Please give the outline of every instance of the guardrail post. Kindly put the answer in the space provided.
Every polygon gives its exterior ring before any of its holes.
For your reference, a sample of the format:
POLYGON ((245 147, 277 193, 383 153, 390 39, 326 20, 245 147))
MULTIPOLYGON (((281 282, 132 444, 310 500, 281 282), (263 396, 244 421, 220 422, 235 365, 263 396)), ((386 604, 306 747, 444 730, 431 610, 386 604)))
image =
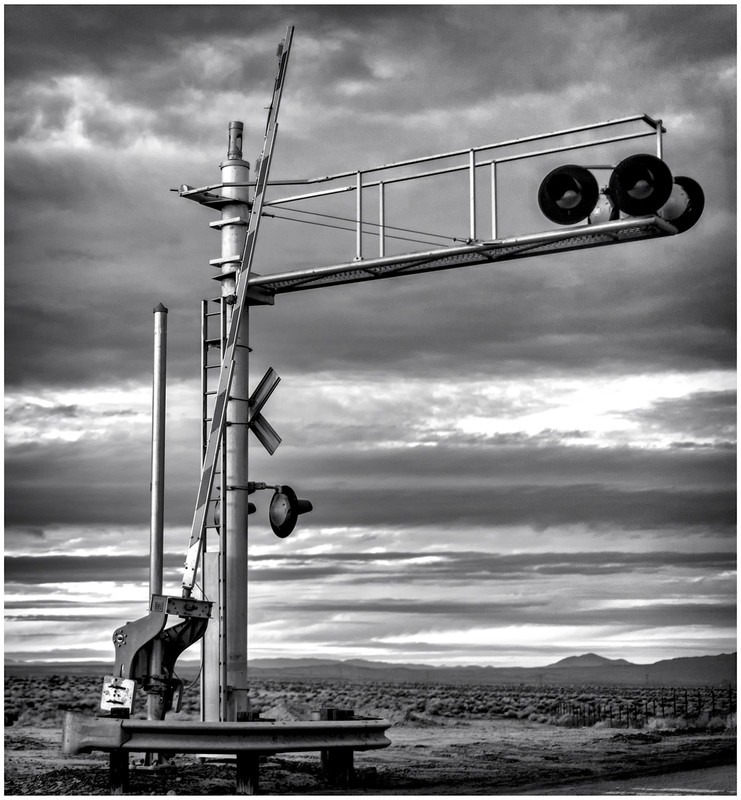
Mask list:
POLYGON ((127 751, 121 750, 112 750, 110 753, 110 768, 109 773, 110 795, 122 795, 128 790, 129 784, 129 755, 127 751))
POLYGON ((247 752, 236 752, 236 789, 235 793, 238 795, 250 795, 257 794, 259 789, 259 766, 260 754, 247 752))
MULTIPOLYGON (((321 749, 321 760, 322 770, 328 782, 333 786, 339 788, 348 788, 353 784, 355 776, 354 765, 354 752, 352 748, 339 748, 335 749, 321 749)), ((321 720, 333 721, 350 720, 354 719, 354 710, 326 707, 321 709, 321 720)))

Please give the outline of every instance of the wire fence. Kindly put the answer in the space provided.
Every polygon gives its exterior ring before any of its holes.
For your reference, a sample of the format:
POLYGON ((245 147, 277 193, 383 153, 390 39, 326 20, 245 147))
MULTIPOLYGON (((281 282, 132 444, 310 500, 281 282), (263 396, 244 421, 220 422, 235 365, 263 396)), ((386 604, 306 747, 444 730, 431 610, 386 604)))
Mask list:
POLYGON ((727 716, 736 712, 737 695, 735 687, 731 686, 725 689, 713 688, 658 690, 638 699, 629 700, 589 701, 582 701, 564 696, 557 699, 552 711, 560 717, 570 716, 572 724, 579 726, 590 726, 602 722, 613 724, 640 727, 646 726, 651 720, 673 718, 698 718, 705 713, 711 718, 718 716, 727 716))

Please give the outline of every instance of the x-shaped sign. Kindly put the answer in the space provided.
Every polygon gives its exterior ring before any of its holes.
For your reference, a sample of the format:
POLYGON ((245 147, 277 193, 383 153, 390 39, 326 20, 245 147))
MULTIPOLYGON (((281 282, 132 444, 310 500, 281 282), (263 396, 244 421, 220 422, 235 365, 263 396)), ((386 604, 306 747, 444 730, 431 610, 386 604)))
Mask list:
POLYGON ((262 415, 261 410, 281 379, 271 366, 266 373, 249 399, 250 412, 248 426, 271 456, 283 440, 262 415))

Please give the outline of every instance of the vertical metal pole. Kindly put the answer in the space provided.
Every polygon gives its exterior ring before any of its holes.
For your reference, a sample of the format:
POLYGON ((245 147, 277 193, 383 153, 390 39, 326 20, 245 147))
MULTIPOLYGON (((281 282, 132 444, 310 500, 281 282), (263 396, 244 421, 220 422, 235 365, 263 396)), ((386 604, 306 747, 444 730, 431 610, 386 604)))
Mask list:
MULTIPOLYGON (((149 582, 150 595, 162 594, 163 588, 164 516, 164 477, 165 455, 167 318, 168 309, 160 303, 154 309, 154 337, 153 368, 151 478, 150 557, 149 582)), ((162 657, 161 642, 155 638, 152 644, 149 667, 149 673, 155 684, 162 671, 162 657)), ((149 693, 147 699, 147 711, 148 719, 164 719, 164 699, 162 693, 149 693)))
MULTIPOLYGON (((247 427, 249 406, 248 383, 248 284, 278 126, 277 118, 294 28, 288 25, 285 39, 278 47, 279 63, 251 208, 246 184, 249 176, 249 164, 241 159, 243 124, 238 122, 230 124, 227 160, 221 163, 223 196, 234 200, 223 204, 221 221, 211 225, 222 230, 222 257, 211 262, 222 266, 222 308, 228 309, 229 323, 219 369, 219 377, 191 528, 191 535, 183 571, 182 596, 189 599, 194 588, 214 482, 219 452, 226 452, 226 467, 222 472, 222 525, 220 555, 224 564, 218 607, 211 610, 220 620, 217 638, 226 655, 221 659, 214 654, 218 648, 204 647, 203 670, 215 660, 218 668, 219 719, 238 720, 248 713, 247 680, 247 494, 247 427)), ((203 680, 211 684, 216 670, 210 668, 203 680)), ((210 708, 201 713, 206 720, 213 720, 210 708)), ((203 559, 204 572, 209 559, 203 559)))
MULTIPOLYGON (((222 720, 233 721, 248 710, 247 681, 247 561, 248 546, 247 435, 249 389, 248 382, 249 352, 248 341, 249 315, 246 307, 243 313, 235 351, 233 376, 227 404, 225 443, 225 473, 222 477, 222 506, 223 510, 222 551, 224 566, 224 652, 221 674, 222 720)), ((249 222, 248 189, 243 186, 224 186, 222 194, 235 200, 222 208, 221 244, 222 254, 222 303, 227 303, 226 328, 230 329, 234 307, 228 300, 235 296, 237 271, 240 267, 249 222)), ((249 164, 242 159, 242 122, 232 122, 229 127, 229 144, 227 160, 221 163, 222 183, 246 183, 249 178, 249 164)))
POLYGON ((469 205, 470 227, 470 240, 476 240, 476 213, 475 158, 475 152, 472 148, 469 152, 469 205))
POLYGON ((150 543, 150 594, 161 594, 163 586, 164 461, 165 447, 166 391, 167 308, 160 303, 154 309, 154 354, 152 412, 151 496, 150 543))
POLYGON ((356 260, 362 260, 362 173, 358 170, 356 178, 356 260))
POLYGON ((385 257, 385 185, 383 181, 379 181, 379 257, 385 257))
POLYGON ((492 161, 490 165, 491 169, 490 173, 491 177, 491 238, 495 240, 498 234, 497 217, 497 176, 496 172, 497 168, 497 161, 492 161))
POLYGON ((656 144, 657 148, 657 156, 659 159, 663 159, 663 140, 662 121, 657 119, 656 135, 657 133, 657 140, 656 144))

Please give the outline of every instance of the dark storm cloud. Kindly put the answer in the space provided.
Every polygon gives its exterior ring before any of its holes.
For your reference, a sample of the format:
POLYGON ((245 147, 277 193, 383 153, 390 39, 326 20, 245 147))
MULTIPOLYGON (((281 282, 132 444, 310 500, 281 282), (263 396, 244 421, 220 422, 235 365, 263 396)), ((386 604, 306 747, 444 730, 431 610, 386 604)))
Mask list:
MULTIPOLYGON (((282 470, 282 482, 296 483, 314 504, 315 511, 305 519, 304 525, 347 525, 348 508, 352 509, 353 524, 397 528, 404 525, 443 525, 456 522, 487 526, 528 524, 540 529, 579 522, 605 532, 612 528, 701 529, 732 532, 735 518, 735 456, 732 449, 681 448, 662 450, 547 446, 536 440, 533 446, 504 446, 495 439, 460 448, 453 443, 432 448, 332 449, 301 449, 282 470)), ((107 444, 113 457, 101 461, 100 444, 94 441, 25 444, 6 448, 5 525, 35 527, 56 523, 145 524, 149 517, 149 427, 142 428, 107 444), (69 502, 86 486, 84 502, 69 502)), ((167 483, 167 525, 188 525, 191 520, 199 471, 196 459, 171 453, 167 483)), ((254 499, 263 515, 268 498, 260 494, 254 499)), ((319 431, 308 442, 321 440, 319 431)))
MULTIPOLYGON (((610 376, 734 370, 736 362, 735 131, 735 7, 709 6, 24 6, 5 7, 6 151, 5 385, 20 398, 6 413, 6 539, 20 556, 8 559, 5 576, 17 591, 43 594, 60 581, 147 581, 145 557, 28 557, 44 535, 58 545, 59 531, 89 522, 75 550, 92 543, 95 529, 127 525, 144 532, 149 519, 149 423, 127 413, 126 392, 151 383, 152 307, 161 301, 169 308, 168 381, 176 386, 178 417, 168 441, 166 527, 189 525, 198 477, 199 300, 219 293, 208 262, 221 254, 213 214, 169 191, 184 182, 197 186, 218 182, 228 120, 245 120, 245 157, 252 161, 259 151, 275 68, 275 46, 289 23, 297 25, 272 177, 310 177, 642 112, 665 118, 667 160, 675 173, 693 176, 706 188, 706 213, 693 229, 679 237, 276 298, 276 306, 251 312, 252 375, 273 364, 288 386, 340 383, 338 422, 325 409, 315 417, 289 394, 267 414, 287 440, 268 467, 252 448, 250 471, 258 478, 295 484, 316 508, 300 522, 306 532, 322 528, 335 547, 349 521, 393 540, 405 526, 439 534, 460 524, 504 538, 510 525, 530 527, 526 538, 545 542, 556 526, 570 526, 615 548, 649 534, 682 550, 710 549, 735 526, 734 397, 709 391, 618 416, 666 444, 649 449, 584 446, 595 434, 575 417, 569 431, 465 435, 456 428, 464 409, 411 396, 395 405, 382 401, 386 382, 424 379, 442 387, 463 379, 533 381, 598 381, 610 376), (55 401, 60 388, 121 389, 121 403, 85 423, 85 400, 55 401), (349 419, 353 381, 377 394, 381 411, 349 419), (32 407, 34 392, 48 400, 44 410, 32 407)), ((483 579, 556 582, 580 577, 651 580, 652 570, 704 576, 734 569, 727 555, 553 554, 510 560, 466 550, 462 552, 425 566, 344 554, 254 561, 251 580, 339 582, 345 587, 362 574, 377 588, 402 573, 423 584, 483 579)), ((281 271, 353 260, 353 235, 264 218, 255 270, 281 271)), ((467 237, 467 197, 447 184, 430 191, 388 191, 388 207, 397 225, 467 237)), ((543 160, 522 171, 502 169, 502 237, 548 227, 535 202, 543 160)), ((489 400, 481 390, 464 410, 473 418, 513 420, 519 401, 489 400)), ((251 520, 256 538, 265 534, 267 493, 251 520)), ((179 581, 182 556, 166 556, 166 580, 179 581)), ((642 611, 645 622, 672 618, 668 607, 642 611)), ((687 619, 711 619, 697 603, 687 605, 687 619)), ((687 378, 687 385, 716 386, 722 377, 687 378)), ((443 604, 430 604, 431 617, 443 618, 443 604)), ((552 408, 548 400, 525 410, 552 408)))
MULTIPOLYGON (((370 581, 382 575, 387 581, 390 575, 403 571, 405 581, 456 581, 489 578, 498 580, 533 579, 546 575, 648 574, 664 569, 677 568, 707 573, 734 570, 735 555, 725 552, 684 553, 665 551, 638 553, 615 551, 599 552, 506 554, 470 551, 453 552, 441 550, 425 552, 360 553, 340 552, 317 555, 293 554, 253 556, 250 562, 278 561, 275 566, 257 566, 250 569, 249 578, 255 581, 303 581, 321 578, 341 578, 356 581, 359 575, 370 581)), ((147 581, 149 562, 148 556, 96 556, 14 556, 5 558, 5 580, 10 584, 50 583, 56 581, 71 583, 91 581, 147 581)), ((163 558, 168 579, 178 580, 183 557, 167 552, 163 558)), ((302 607, 323 612, 335 607, 333 603, 302 601, 302 607)), ((513 609, 540 606, 540 600, 504 604, 513 609)), ((437 613, 433 602, 430 613, 437 613)))
POLYGON ((465 524, 483 526, 527 525, 542 531, 560 526, 582 524, 607 534, 616 530, 704 529, 733 535, 736 515, 736 495, 734 490, 718 491, 663 490, 623 491, 591 484, 558 487, 518 486, 497 487, 485 490, 458 488, 446 495, 432 489, 388 489, 376 491, 348 488, 339 499, 336 492, 312 491, 316 514, 309 524, 338 525, 347 524, 348 508, 353 511, 353 524, 397 528, 409 525, 434 525, 465 524))
MULTIPOLYGON (((30 526, 71 522, 118 523, 136 522, 144 524, 149 517, 149 487, 148 466, 141 456, 141 442, 134 441, 119 441, 110 448, 115 457, 101 460, 99 456, 100 443, 68 442, 46 445, 34 443, 6 450, 5 517, 6 525, 30 526)), ((146 431, 142 442, 146 442, 146 431)))
MULTIPOLYGON (((38 609, 40 604, 39 599, 29 600, 22 600, 6 599, 3 604, 5 610, 17 611, 24 609, 38 609)), ((55 598, 54 605, 58 607, 79 607, 80 601, 55 598)), ((101 606, 110 605, 120 609, 121 604, 120 599, 114 600, 100 600, 96 601, 96 606, 101 606)))
MULTIPOLYGON (((338 142, 338 117, 348 130, 339 139, 374 161, 370 147, 401 138, 370 131, 370 114, 444 110, 501 92, 557 91, 590 78, 574 66, 582 55, 593 71, 611 61, 593 56, 619 33, 620 50, 635 58, 647 85, 668 85, 656 77, 701 59, 704 66, 733 57, 733 8, 682 7, 648 10, 637 7, 392 7, 10 6, 6 8, 6 120, 10 140, 23 144, 35 125, 47 132, 61 129, 71 107, 58 91, 40 91, 68 75, 99 79, 110 106, 83 111, 82 129, 101 135, 100 152, 72 154, 68 147, 60 160, 44 154, 43 142, 24 153, 7 151, 6 174, 10 203, 6 230, 6 376, 9 385, 48 381, 58 385, 146 375, 149 345, 147 310, 161 299, 171 308, 171 375, 193 375, 197 345, 190 336, 198 300, 207 292, 207 275, 196 272, 213 255, 186 231, 199 209, 184 210, 166 191, 189 177, 178 156, 177 143, 203 145, 206 127, 213 132, 206 151, 221 155, 223 132, 204 111, 220 92, 258 87, 267 94, 272 79, 274 43, 290 20, 298 26, 290 81, 294 97, 338 114, 301 114, 300 130, 286 129, 283 152, 285 169, 312 174, 305 148, 338 142), (117 159, 116 149, 145 135, 154 135, 171 145, 154 174, 151 161, 131 152, 117 159), (208 46, 235 52, 235 68, 209 68, 208 46), (109 109, 138 111, 131 126, 108 115, 109 109), (339 90, 341 83, 354 80, 364 87, 357 95, 339 90), (37 255, 29 265, 26 254, 31 240, 37 255), (43 232, 36 222, 40 213, 49 221, 43 232), (195 97, 202 114, 184 105, 195 97), (429 76, 429 63, 439 65, 436 79, 429 76), (378 73, 387 61, 393 68, 389 75, 378 73), (301 58, 302 33, 308 52, 301 58)), ((558 287, 553 276, 564 273, 562 264, 476 271, 476 279, 402 280, 379 287, 352 287, 279 300, 285 311, 261 315, 258 347, 266 343, 277 362, 290 369, 343 369, 358 363, 393 374, 453 374, 459 365, 452 355, 464 340, 469 374, 495 374, 549 367, 568 370, 702 368, 735 364, 733 237, 704 237, 693 232, 679 246, 686 250, 677 264, 677 242, 632 245, 634 258, 652 263, 639 282, 632 273, 584 277, 576 287, 558 287), (437 320, 434 347, 428 332, 430 319, 437 320), (333 326, 315 324, 328 317, 333 326)), ((615 98, 634 73, 616 64, 609 71, 615 98)), ((585 271, 604 257, 591 253, 575 259, 585 271)), ((623 263, 622 248, 609 248, 608 260, 623 263)), ((718 153, 718 137, 703 148, 718 153)), ((714 192, 708 194, 708 215, 713 214, 714 192)))
POLYGON ((74 659, 93 661, 104 659, 108 662, 109 656, 108 652, 85 647, 76 648, 72 647, 58 648, 50 647, 43 650, 14 650, 12 658, 5 658, 6 663, 23 662, 33 663, 37 662, 58 661, 62 662, 74 659))
MULTIPOLYGON (((41 153, 14 155, 12 168, 6 171, 6 190, 21 213, 11 213, 6 225, 5 314, 5 378, 7 384, 86 385, 144 375, 151 368, 152 308, 161 297, 176 301, 170 315, 174 344, 171 354, 173 373, 191 371, 198 362, 197 341, 190 345, 178 326, 182 317, 187 320, 186 329, 195 323, 197 303, 172 276, 165 277, 162 265, 173 263, 178 234, 151 221, 147 206, 125 183, 124 168, 112 165, 109 157, 65 153, 62 159, 41 153), (35 257, 29 260, 25 254, 30 240, 34 242, 35 257), (45 237, 38 237, 39 220, 44 220, 45 237)), ((168 201, 167 189, 158 190, 168 201)))
MULTIPOLYGON (((413 53, 416 46, 435 51, 443 62, 459 58, 464 66, 465 48, 498 40, 497 52, 502 64, 521 58, 522 44, 536 36, 547 49, 520 66, 520 71, 535 73, 534 84, 552 87, 585 77, 563 66, 566 46, 577 49, 589 45, 579 39, 578 30, 608 26, 619 45, 641 55, 644 68, 675 68, 694 61, 734 56, 735 48, 734 8, 704 4, 700 6, 676 6, 627 9, 619 6, 489 7, 423 6, 232 6, 228 7, 176 6, 7 6, 4 13, 7 32, 6 77, 14 80, 56 71, 65 66, 71 73, 93 70, 115 74, 124 68, 145 64, 159 51, 163 61, 201 41, 221 38, 233 41, 236 30, 248 41, 268 32, 280 36, 289 22, 317 39, 358 43, 358 36, 348 36, 348 30, 362 32, 363 37, 391 51, 413 53), (528 23, 547 20, 547 33, 528 23), (32 47, 40 41, 46 45, 42 51, 32 47), (409 37, 410 23, 415 36, 409 37)), ((357 68, 341 48, 338 64, 351 72, 357 68)), ((518 77, 503 69, 497 79, 507 84, 518 77)), ((336 50, 329 48, 329 57, 337 59, 336 50)), ((338 70, 331 70, 326 77, 336 77, 338 70)), ((249 56, 248 46, 239 57, 249 56)))
MULTIPOLYGON (((671 568, 696 570, 707 573, 735 570, 735 558, 732 552, 681 553, 659 551, 644 553, 618 552, 535 553, 509 554, 468 551, 453 552, 442 551, 374 553, 334 553, 317 555, 285 554, 276 559, 281 563, 277 566, 253 568, 250 574, 254 580, 301 580, 304 568, 314 578, 313 571, 324 570, 324 577, 347 575, 349 580, 357 580, 359 575, 371 581, 390 572, 403 572, 405 581, 462 581, 489 578, 500 580, 537 579, 546 575, 594 576, 620 573, 643 574, 671 568)), ((274 556, 253 557, 253 563, 277 558, 274 556)), ((316 610, 330 610, 319 601, 316 610)), ((525 603, 527 607, 540 604, 538 600, 525 603)), ((306 607, 314 607, 314 603, 307 602, 306 607)), ((519 603, 512 603, 513 610, 519 603)))
MULTIPOLYGON (((4 618, 7 622, 59 622, 61 616, 53 614, 6 614, 4 618)), ((64 623, 92 623, 91 615, 78 615, 67 613, 63 616, 64 623)), ((121 614, 113 612, 109 615, 103 615, 97 614, 94 619, 95 622, 110 620, 120 622, 121 614)))
MULTIPOLYGON (((168 6, 25 6, 5 7, 6 40, 6 78, 16 82, 64 72, 72 74, 96 73, 115 76, 132 68, 142 70, 147 68, 159 52, 161 62, 169 62, 180 48, 187 57, 187 47, 214 37, 234 37, 236 18, 244 20, 246 9, 238 8, 231 11, 224 8, 168 6), (42 49, 33 46, 42 42, 46 45, 42 49)), ((272 28, 274 15, 258 6, 251 6, 248 13, 249 24, 242 29, 247 38, 263 29, 268 21, 272 28)))
MULTIPOLYGON (((399 642, 371 641, 362 643, 370 650, 382 651, 387 655, 391 651, 408 661, 423 658, 429 663, 433 659, 444 659, 450 654, 450 644, 441 645, 434 643, 403 640, 399 642)), ((549 656, 555 660, 573 655, 573 650, 562 645, 539 645, 519 644, 515 647, 507 648, 496 646, 497 657, 515 656, 520 659, 526 654, 532 654, 538 656, 549 656)), ((472 643, 466 642, 465 663, 476 669, 475 660, 490 658, 494 649, 490 642, 472 643)), ((690 640, 677 639, 672 645, 672 657, 697 656, 697 651, 690 640)), ((607 652, 613 658, 623 657, 624 650, 606 642, 600 645, 601 653, 607 652)), ((726 652, 734 652, 735 640, 730 636, 717 640, 726 652)), ((327 643, 334 647, 342 647, 343 643, 340 639, 327 643)), ((643 660, 638 663, 653 663, 661 659, 654 656, 648 660, 643 660)))
MULTIPOLYGON (((379 560, 392 562, 414 560, 423 556, 427 558, 439 558, 444 562, 454 565, 464 559, 467 564, 476 565, 483 557, 489 566, 496 565, 497 570, 525 572, 538 571, 568 564, 574 572, 589 571, 597 565, 608 563, 627 569, 633 567, 655 568, 665 566, 680 566, 701 569, 731 569, 735 563, 732 552, 716 552, 685 553, 670 551, 656 551, 645 553, 634 553, 622 551, 579 552, 559 553, 553 552, 505 554, 497 554, 468 551, 451 552, 447 550, 421 552, 416 551, 372 552, 357 553, 339 552, 320 554, 280 554, 279 559, 286 562, 296 561, 307 562, 322 560, 342 562, 353 561, 360 563, 379 560)), ((262 554, 251 557, 255 562, 276 560, 275 554, 262 554)))
POLYGON ((636 627, 660 627, 675 625, 713 625, 732 626, 735 621, 736 605, 727 603, 660 603, 626 608, 574 609, 566 611, 552 603, 512 604, 497 602, 478 601, 474 603, 441 603, 401 600, 364 601, 354 609, 348 608, 348 603, 281 604, 282 613, 291 612, 324 615, 355 613, 359 616, 368 614, 377 615, 387 614, 400 617, 419 615, 427 619, 427 625, 434 628, 438 618, 445 618, 446 627, 450 626, 451 620, 459 620, 461 625, 477 624, 482 625, 575 625, 586 626, 603 625, 636 627))
MULTIPOLYGON (((116 556, 19 556, 5 557, 5 579, 7 583, 18 584, 52 583, 72 583, 93 581, 144 582, 148 580, 149 560, 148 556, 137 556, 120 555, 116 556)), ((165 570, 174 570, 182 565, 183 558, 167 553, 164 558, 165 570)))
POLYGON ((735 390, 726 392, 701 392, 678 398, 665 399, 655 402, 650 408, 627 413, 625 417, 661 430, 681 432, 686 439, 713 437, 724 437, 729 442, 736 442, 737 396, 735 390))
POLYGON ((504 375, 547 369, 583 375, 598 369, 604 372, 729 368, 735 366, 735 257, 731 243, 698 241, 631 244, 638 263, 651 258, 652 265, 639 273, 622 267, 628 257, 611 247, 604 255, 591 252, 570 255, 568 263, 559 257, 527 260, 514 268, 505 264, 419 278, 402 278, 373 285, 338 287, 294 297, 278 296, 274 309, 259 312, 254 338, 257 351, 267 350, 284 368, 304 372, 309 364, 315 369, 351 370, 361 364, 367 369, 393 374, 449 376, 464 369, 468 377, 504 375), (453 345, 465 341, 465 366, 453 345), (676 247, 684 247, 686 260, 677 261, 676 247), (332 319, 332 326, 316 325, 316 319, 332 319), (702 273, 696 263, 707 258, 702 273), (348 333, 338 338, 338 329, 348 333))
MULTIPOLYGON (((451 493, 459 488, 474 485, 478 488, 515 485, 554 486, 588 483, 601 484, 636 490, 653 488, 665 490, 668 484, 703 489, 735 489, 736 463, 734 453, 723 447, 710 450, 697 449, 678 452, 661 449, 646 449, 633 447, 561 446, 560 442, 545 442, 539 437, 522 437, 519 444, 481 435, 476 441, 479 447, 471 447, 472 441, 464 436, 462 448, 454 437, 433 447, 389 447, 358 450, 349 447, 324 449, 321 426, 317 425, 292 459, 292 474, 311 477, 311 484, 343 488, 345 479, 357 479, 357 485, 389 487, 408 485, 449 487, 451 493), (304 449, 307 444, 314 444, 313 453, 304 449)), ((385 420, 367 420, 367 424, 379 441, 384 441, 385 420)), ((497 417, 501 410, 495 403, 490 410, 491 415, 497 417)))
POLYGON ((669 5, 637 6, 629 16, 625 16, 623 31, 635 38, 639 50, 643 51, 645 60, 664 65, 669 69, 693 63, 697 60, 714 59, 734 56, 736 49, 736 6, 728 5, 699 4, 680 7, 669 5))
POLYGON ((14 531, 14 535, 30 537, 33 539, 43 540, 46 536, 45 530, 41 527, 18 526, 14 531))

